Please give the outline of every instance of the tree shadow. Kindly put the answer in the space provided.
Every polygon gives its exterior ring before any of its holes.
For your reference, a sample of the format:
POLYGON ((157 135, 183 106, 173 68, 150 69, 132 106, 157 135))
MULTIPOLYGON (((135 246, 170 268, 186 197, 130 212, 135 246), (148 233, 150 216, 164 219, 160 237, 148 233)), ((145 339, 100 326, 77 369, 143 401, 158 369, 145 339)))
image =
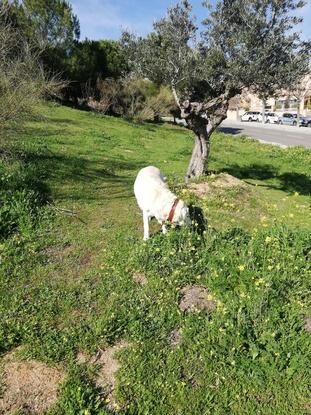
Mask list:
POLYGON ((311 181, 309 177, 303 174, 294 172, 285 172, 279 176, 280 180, 281 180, 283 189, 285 189, 292 192, 295 191, 299 192, 301 194, 306 195, 310 195, 311 193, 311 181))
POLYGON ((233 164, 220 170, 226 172, 240 179, 250 179, 265 180, 278 177, 278 169, 272 165, 268 164, 256 164, 254 163, 246 166, 242 166, 237 164, 233 164))
POLYGON ((225 134, 237 135, 241 133, 243 130, 241 128, 229 127, 221 127, 217 128, 217 132, 218 131, 225 134))
POLYGON ((119 158, 111 156, 109 160, 105 159, 101 160, 100 157, 90 160, 87 155, 66 155, 47 151, 44 153, 38 154, 30 150, 24 155, 24 159, 32 165, 35 165, 40 174, 40 179, 46 180, 48 178, 53 185, 54 191, 54 196, 59 200, 64 199, 90 201, 96 201, 111 199, 127 199, 133 197, 133 178, 129 171, 137 171, 146 164, 142 162, 123 160, 119 158))
POLYGON ((237 164, 234 164, 228 167, 223 168, 220 171, 228 173, 240 179, 247 179, 264 180, 275 179, 279 184, 273 184, 267 183, 259 184, 259 186, 263 186, 280 190, 287 192, 297 192, 303 195, 311 195, 311 178, 304 174, 295 172, 288 172, 280 173, 277 167, 267 164, 254 164, 256 163, 245 166, 241 166, 237 164))
POLYGON ((64 124, 68 124, 79 125, 83 124, 80 120, 76 120, 68 118, 61 118, 47 117, 49 123, 64 124))
POLYGON ((203 210, 199 207, 194 205, 189 204, 189 213, 192 225, 191 224, 191 229, 195 232, 202 236, 208 225, 208 221, 205 217, 203 210))

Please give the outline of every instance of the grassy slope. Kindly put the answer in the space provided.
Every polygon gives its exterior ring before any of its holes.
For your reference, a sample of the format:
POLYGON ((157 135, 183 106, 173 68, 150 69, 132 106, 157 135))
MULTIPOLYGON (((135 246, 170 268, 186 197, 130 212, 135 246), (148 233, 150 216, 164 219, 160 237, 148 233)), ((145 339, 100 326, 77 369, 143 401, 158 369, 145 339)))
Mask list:
POLYGON ((172 234, 165 238, 157 234, 147 245, 137 242, 142 234, 142 220, 131 191, 137 169, 148 164, 156 164, 168 177, 173 187, 188 200, 193 199, 186 190, 177 185, 182 179, 191 150, 192 141, 189 131, 174 126, 136 125, 114 118, 103 118, 66 108, 50 107, 44 109, 44 119, 30 123, 20 137, 25 139, 26 159, 34 165, 39 177, 38 187, 50 195, 56 208, 73 210, 76 214, 49 208, 39 215, 37 230, 17 234, 2 246, 3 276, 1 283, 2 296, 0 310, 4 316, 0 332, 1 348, 3 352, 18 344, 25 344, 24 355, 51 362, 64 361, 72 369, 68 385, 64 388, 59 413, 79 413, 74 402, 81 401, 81 408, 99 411, 95 395, 80 397, 78 377, 82 374, 75 369, 74 356, 78 350, 92 352, 123 337, 132 341, 133 346, 124 354, 118 392, 120 401, 126 408, 120 412, 162 414, 287 413, 304 413, 308 383, 307 356, 311 338, 303 330, 302 315, 307 312, 307 285, 306 252, 311 221, 309 200, 310 188, 310 152, 301 149, 283 150, 248 140, 217 135, 213 139, 211 168, 228 172, 249 182, 249 191, 229 191, 214 195, 200 203, 207 215, 211 226, 206 243, 187 233, 172 234), (176 306, 180 287, 197 281, 210 288, 220 305, 212 316, 206 314, 182 315, 176 306), (174 326, 183 328, 183 340, 180 347, 172 349, 166 340, 174 326), (145 272, 149 284, 139 288, 130 277, 134 271, 145 272), (291 226, 292 232, 283 228, 282 223, 291 226), (232 226, 240 226, 246 230, 232 230, 232 226), (32 151, 36 146, 40 154, 32 151))

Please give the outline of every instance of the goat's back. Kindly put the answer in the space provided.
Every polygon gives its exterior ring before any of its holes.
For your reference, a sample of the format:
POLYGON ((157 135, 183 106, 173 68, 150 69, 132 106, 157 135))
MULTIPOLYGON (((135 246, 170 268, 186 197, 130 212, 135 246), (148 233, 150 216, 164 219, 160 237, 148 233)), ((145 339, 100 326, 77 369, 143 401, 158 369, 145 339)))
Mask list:
POLYGON ((139 207, 143 210, 152 210, 152 208, 163 195, 163 193, 170 192, 161 173, 159 169, 153 166, 149 166, 140 170, 136 178, 134 185, 134 191, 139 207))

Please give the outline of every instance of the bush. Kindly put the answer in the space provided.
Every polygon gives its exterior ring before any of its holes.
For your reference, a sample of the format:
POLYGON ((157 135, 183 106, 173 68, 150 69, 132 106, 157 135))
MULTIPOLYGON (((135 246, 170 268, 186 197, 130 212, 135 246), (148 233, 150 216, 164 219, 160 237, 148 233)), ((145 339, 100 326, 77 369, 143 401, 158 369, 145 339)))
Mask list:
POLYGON ((169 116, 175 109, 175 104, 170 89, 164 86, 158 87, 152 82, 146 79, 129 79, 123 80, 108 79, 102 80, 98 80, 96 88, 100 99, 95 99, 94 97, 88 98, 88 105, 91 109, 104 114, 108 114, 117 115, 140 122, 147 121, 156 121, 160 120, 161 116, 169 116))
POLYGON ((154 95, 148 98, 147 99, 143 108, 140 114, 143 121, 146 120, 152 120, 159 121, 162 116, 169 116, 175 109, 176 105, 173 97, 171 92, 169 88, 165 86, 161 86, 156 95, 154 95))
POLYGON ((117 108, 118 108, 122 91, 122 86, 121 82, 116 80, 112 78, 108 78, 104 80, 98 78, 96 87, 99 95, 99 99, 89 98, 87 102, 88 106, 93 110, 104 114, 109 113, 113 113, 118 112, 117 108))
MULTIPOLYGON (((0 34, 0 123, 21 120, 32 112, 35 106, 41 99, 44 95, 55 93, 61 85, 54 79, 48 79, 40 63, 40 53, 35 45, 31 45, 25 41, 20 33, 9 25, 1 21, 0 34)), ((4 12, 0 10, 0 18, 4 12)))

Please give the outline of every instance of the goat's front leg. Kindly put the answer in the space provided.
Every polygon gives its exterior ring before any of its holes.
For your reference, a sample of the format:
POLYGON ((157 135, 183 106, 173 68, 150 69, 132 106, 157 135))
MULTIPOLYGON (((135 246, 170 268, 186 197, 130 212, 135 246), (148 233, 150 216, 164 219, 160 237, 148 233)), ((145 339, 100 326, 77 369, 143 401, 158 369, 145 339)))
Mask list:
POLYGON ((167 229, 165 223, 163 223, 162 226, 162 233, 165 234, 167 233, 167 229))
POLYGON ((146 240, 149 239, 149 216, 147 212, 145 211, 143 211, 143 216, 144 232, 144 238, 142 239, 146 240))

